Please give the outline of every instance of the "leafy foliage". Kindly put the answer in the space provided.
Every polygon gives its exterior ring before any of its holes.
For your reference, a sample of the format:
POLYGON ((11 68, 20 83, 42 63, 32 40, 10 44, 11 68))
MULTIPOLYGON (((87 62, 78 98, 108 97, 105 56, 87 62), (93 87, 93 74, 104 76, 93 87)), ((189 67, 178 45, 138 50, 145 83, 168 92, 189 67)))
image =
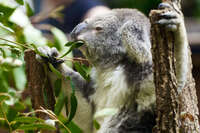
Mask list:
MULTIPOLYGON (((40 53, 37 49, 39 46, 43 46, 47 45, 51 47, 56 47, 62 55, 62 56, 58 58, 63 58, 72 60, 71 53, 72 50, 79 47, 83 45, 83 42, 70 42, 66 43, 67 39, 64 33, 60 30, 52 26, 50 30, 53 36, 54 40, 53 42, 44 37, 40 31, 33 27, 28 17, 33 15, 33 11, 28 3, 23 0, 15 0, 16 3, 10 0, 0 1, 0 128, 5 128, 11 132, 16 131, 20 131, 31 132, 37 130, 56 130, 56 127, 54 123, 57 123, 60 130, 64 133, 72 132, 73 133, 82 133, 81 129, 72 121, 76 113, 78 103, 76 97, 76 90, 75 86, 71 81, 70 85, 72 89, 72 93, 68 97, 62 89, 63 80, 70 79, 67 77, 63 77, 59 71, 54 68, 52 64, 48 64, 48 68, 57 75, 57 79, 53 86, 56 99, 55 109, 54 112, 42 108, 38 110, 33 110, 31 103, 30 97, 27 93, 26 86, 27 82, 25 73, 24 52, 27 49, 31 49, 41 56, 45 56, 40 53), (49 116, 49 120, 44 120, 36 117, 36 112, 43 112, 49 116), (26 10, 26 14, 20 8, 20 6, 25 6, 26 10), (66 115, 61 114, 63 109, 66 109, 66 115)), ((89 80, 89 71, 90 69, 81 63, 75 62, 75 68, 85 79, 89 80)), ((72 66, 72 62, 68 62, 68 66, 72 66)), ((47 99, 48 99, 47 95, 44 94, 47 99)))

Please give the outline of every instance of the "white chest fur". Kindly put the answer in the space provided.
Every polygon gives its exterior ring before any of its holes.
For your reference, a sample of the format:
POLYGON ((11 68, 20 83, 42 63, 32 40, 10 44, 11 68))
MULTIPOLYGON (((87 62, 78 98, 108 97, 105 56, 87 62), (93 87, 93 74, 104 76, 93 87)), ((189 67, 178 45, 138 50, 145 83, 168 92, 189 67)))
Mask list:
MULTIPOLYGON (((133 100, 131 95, 134 95, 134 91, 135 87, 134 82, 132 85, 128 85, 126 80, 127 80, 126 76, 124 72, 124 68, 121 66, 119 66, 115 68, 111 68, 103 71, 102 70, 94 69, 92 70, 91 77, 93 79, 95 79, 95 83, 94 88, 96 89, 95 93, 89 98, 94 102, 96 108, 95 109, 95 113, 99 113, 98 112, 108 108, 113 109, 119 109, 130 102, 132 100, 133 100)), ((149 106, 150 104, 155 103, 155 93, 152 74, 148 75, 143 81, 141 81, 139 93, 135 94, 136 95, 137 95, 135 100, 138 104, 138 107, 137 112, 150 107, 149 106)), ((111 117, 107 116, 105 117, 101 117, 97 119, 100 124, 105 124, 106 120, 111 118, 111 117)))
POLYGON ((130 93, 130 89, 129 89, 127 84, 126 79, 124 72, 123 67, 119 66, 115 68, 111 68, 103 71, 102 70, 94 69, 93 68, 91 77, 96 81, 94 88, 96 88, 96 89, 95 93, 91 96, 91 100, 93 100, 95 104, 96 108, 96 111, 99 111, 105 108, 114 108, 118 109, 124 105, 127 100, 127 98, 130 93))

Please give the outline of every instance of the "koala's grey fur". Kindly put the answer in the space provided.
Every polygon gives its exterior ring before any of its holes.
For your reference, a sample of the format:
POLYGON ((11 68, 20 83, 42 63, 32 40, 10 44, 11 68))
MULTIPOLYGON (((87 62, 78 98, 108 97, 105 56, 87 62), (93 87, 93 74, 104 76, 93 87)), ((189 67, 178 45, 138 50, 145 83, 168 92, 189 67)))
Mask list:
MULTIPOLYGON (((115 9, 105 15, 91 18, 86 20, 78 25, 72 32, 72 40, 84 40, 85 45, 80 48, 83 53, 92 65, 91 76, 90 82, 85 80, 76 72, 62 64, 57 67, 63 75, 70 76, 76 87, 92 106, 92 114, 102 127, 99 130, 90 132, 105 133, 151 133, 152 129, 155 124, 155 116, 154 112, 155 98, 155 90, 153 81, 151 48, 150 35, 150 24, 148 18, 146 17, 140 12, 134 9, 115 9), (111 115, 97 116, 98 113, 106 109, 116 110, 117 113, 111 115)), ((175 19, 174 14, 167 14, 172 17, 164 23, 171 28, 180 24, 178 23, 168 23, 171 19, 175 19)), ((86 119, 86 121, 90 121, 90 119, 86 119)))
POLYGON ((150 24, 148 18, 138 11, 134 9, 116 9, 105 15, 88 19, 76 27, 72 33, 72 38, 75 40, 84 40, 85 44, 84 46, 80 48, 83 53, 92 65, 93 67, 91 71, 91 81, 89 82, 85 81, 78 73, 71 70, 62 64, 57 68, 65 75, 70 76, 77 88, 81 91, 83 96, 93 105, 93 109, 94 115, 104 109, 116 109, 117 113, 113 115, 103 116, 95 118, 100 124, 101 128, 96 132, 101 133, 113 133, 146 132, 150 132, 155 122, 154 114, 152 106, 155 102, 155 98, 152 69, 152 61, 150 49, 151 49, 150 36, 150 24), (100 30, 96 29, 100 27, 100 30))

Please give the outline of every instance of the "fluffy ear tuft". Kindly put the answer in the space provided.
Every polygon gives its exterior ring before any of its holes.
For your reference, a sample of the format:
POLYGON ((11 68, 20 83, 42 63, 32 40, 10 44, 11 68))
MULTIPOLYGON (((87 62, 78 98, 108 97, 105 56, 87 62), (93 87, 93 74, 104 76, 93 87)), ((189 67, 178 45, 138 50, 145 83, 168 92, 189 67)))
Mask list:
POLYGON ((151 61, 150 44, 150 39, 146 28, 145 30, 144 27, 137 23, 132 20, 130 20, 123 24, 120 30, 121 33, 122 43, 125 48, 127 53, 130 58, 138 63, 148 62, 151 61))

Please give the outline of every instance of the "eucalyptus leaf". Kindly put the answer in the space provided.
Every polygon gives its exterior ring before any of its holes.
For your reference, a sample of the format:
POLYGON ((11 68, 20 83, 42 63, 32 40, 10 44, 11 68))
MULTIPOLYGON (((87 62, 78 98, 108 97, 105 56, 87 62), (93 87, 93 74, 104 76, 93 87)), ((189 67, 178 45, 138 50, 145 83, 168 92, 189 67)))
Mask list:
POLYGON ((8 20, 9 18, 15 10, 15 8, 13 8, 6 6, 2 4, 0 4, 0 14, 1 12, 0 18, 0 22, 2 22, 2 23, 7 25, 8 24, 8 20))
POLYGON ((7 100, 11 99, 10 98, 10 95, 6 93, 0 93, 0 102, 7 100))
POLYGON ((73 49, 78 48, 84 44, 84 42, 80 41, 76 42, 73 42, 75 43, 69 42, 69 44, 67 43, 68 44, 64 44, 70 46, 71 44, 71 46, 68 51, 58 58, 62 58, 70 53, 73 49))
POLYGON ((89 71, 86 67, 85 65, 81 65, 79 62, 75 62, 74 65, 75 68, 80 74, 84 79, 89 81, 90 79, 89 75, 89 71))
POLYGON ((70 85, 72 89, 72 93, 75 94, 75 86, 72 80, 70 78, 70 85))
POLYGON ((72 41, 70 41, 66 43, 65 46, 69 47, 70 46, 75 42, 72 41))
POLYGON ((15 84, 15 85, 17 88, 17 89, 22 91, 22 89, 23 91, 25 87, 27 82, 26 75, 25 71, 23 70, 26 68, 22 67, 18 67, 18 68, 13 69, 12 73, 13 71, 13 77, 15 84))
POLYGON ((28 17, 26 15, 20 8, 18 8, 15 10, 14 11, 9 18, 9 21, 21 27, 25 28, 29 25, 31 25, 31 24, 28 17))
POLYGON ((99 130, 101 126, 100 125, 96 120, 93 120, 94 128, 95 126, 96 130, 99 130))
POLYGON ((17 116, 18 112, 16 109, 12 108, 8 108, 8 110, 6 116, 9 122, 13 121, 17 116))
POLYGON ((65 102, 66 100, 67 102, 67 96, 66 96, 62 93, 61 92, 57 100, 57 104, 56 102, 54 113, 57 115, 59 115, 64 106, 65 102))
POLYGON ((25 38, 26 43, 29 44, 34 44, 38 46, 43 46, 47 45, 48 41, 47 40, 43 35, 41 31, 33 27, 33 25, 29 24, 27 26, 23 28, 23 34, 25 38))
POLYGON ((27 1, 26 3, 25 1, 26 13, 28 17, 30 17, 34 15, 34 11, 33 10, 27 1))
POLYGON ((24 5, 24 0, 15 0, 18 4, 23 5, 24 5))
POLYGON ((6 26, 1 23, 0 24, 0 36, 3 37, 1 36, 6 35, 14 33, 13 29, 9 28, 11 27, 6 26))
POLYGON ((71 122, 64 124, 70 129, 71 133, 83 133, 82 128, 81 130, 79 126, 78 128, 78 124, 77 126, 72 120, 71 122))
POLYGON ((62 74, 55 68, 54 67, 53 65, 49 63, 50 64, 48 64, 50 69, 53 73, 57 75, 57 77, 61 79, 62 78, 62 74))
POLYGON ((39 51, 37 46, 34 44, 30 44, 33 48, 35 53, 43 57, 47 57, 48 59, 47 55, 46 55, 39 51))
POLYGON ((70 49, 65 53, 58 58, 62 58, 69 54, 73 49, 71 46, 70 49))
POLYGON ((55 47, 60 51, 63 49, 64 45, 67 41, 67 39, 65 33, 63 33, 60 29, 53 27, 51 30, 52 33, 54 37, 55 41, 55 47))
POLYGON ((54 83, 54 88, 55 96, 58 97, 61 91, 62 83, 62 79, 57 79, 54 83))
POLYGON ((2 48, 0 48, 0 54, 1 52, 0 56, 1 55, 4 57, 2 58, 6 58, 6 51, 2 48))
POLYGON ((41 119, 36 117, 28 117, 23 116, 15 118, 15 120, 14 121, 22 123, 32 123, 39 122, 43 122, 45 121, 41 119))
POLYGON ((14 105, 15 110, 19 111, 17 112, 25 110, 26 108, 25 104, 23 102, 19 101, 17 101, 14 105))
POLYGON ((57 129, 53 126, 47 124, 41 123, 33 123, 31 124, 25 124, 18 127, 17 129, 26 130, 33 130, 44 129, 51 130, 55 130, 57 129))
POLYGON ((72 122, 71 121, 74 117, 76 113, 77 107, 77 103, 78 105, 77 99, 74 93, 71 94, 70 102, 71 108, 70 107, 70 112, 68 118, 68 122, 72 122))

